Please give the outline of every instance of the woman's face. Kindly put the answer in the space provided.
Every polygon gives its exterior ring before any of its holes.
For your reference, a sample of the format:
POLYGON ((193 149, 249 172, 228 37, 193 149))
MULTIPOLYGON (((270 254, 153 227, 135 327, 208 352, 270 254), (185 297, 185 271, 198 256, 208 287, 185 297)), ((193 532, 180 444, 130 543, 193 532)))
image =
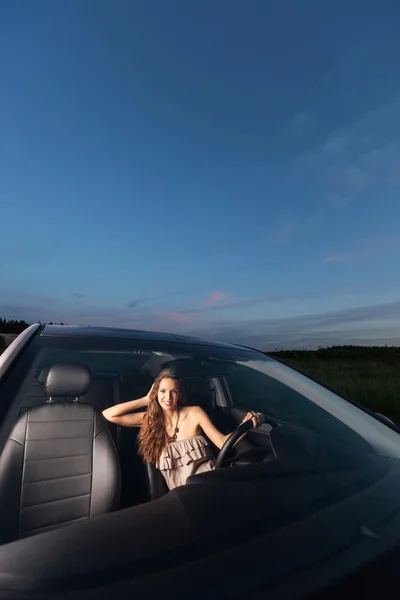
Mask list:
POLYGON ((179 395, 179 387, 177 381, 173 379, 169 378, 163 378, 160 383, 157 398, 160 405, 163 410, 172 410, 176 409, 178 403, 179 395))

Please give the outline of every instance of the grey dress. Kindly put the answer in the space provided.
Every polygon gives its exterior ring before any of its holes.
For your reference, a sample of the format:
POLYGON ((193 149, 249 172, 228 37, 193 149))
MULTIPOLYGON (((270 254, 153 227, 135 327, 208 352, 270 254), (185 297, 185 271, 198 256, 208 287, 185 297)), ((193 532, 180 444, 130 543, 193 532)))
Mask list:
POLYGON ((192 475, 213 470, 215 468, 212 455, 211 450, 204 436, 200 435, 191 437, 169 443, 160 456, 158 467, 165 479, 168 487, 171 491, 174 488, 185 484, 188 477, 192 475))

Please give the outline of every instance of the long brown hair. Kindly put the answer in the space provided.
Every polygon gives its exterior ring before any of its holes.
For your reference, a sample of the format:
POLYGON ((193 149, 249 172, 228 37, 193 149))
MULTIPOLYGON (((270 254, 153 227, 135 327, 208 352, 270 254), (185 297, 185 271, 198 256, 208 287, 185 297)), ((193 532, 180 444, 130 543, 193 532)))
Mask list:
POLYGON ((186 400, 184 389, 180 381, 169 376, 169 370, 165 368, 158 376, 155 381, 149 397, 149 402, 147 411, 143 418, 142 424, 138 438, 138 454, 143 457, 146 462, 150 463, 157 464, 161 453, 167 445, 168 438, 165 426, 165 419, 163 411, 158 401, 158 393, 160 386, 162 380, 167 378, 175 379, 178 389, 178 406, 184 404, 186 400))

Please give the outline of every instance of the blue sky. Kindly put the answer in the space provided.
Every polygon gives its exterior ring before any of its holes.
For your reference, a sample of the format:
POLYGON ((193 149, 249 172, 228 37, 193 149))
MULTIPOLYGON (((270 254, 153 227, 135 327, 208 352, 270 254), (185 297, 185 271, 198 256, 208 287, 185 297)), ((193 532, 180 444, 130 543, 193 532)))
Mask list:
POLYGON ((60 1, 4 2, 0 9, 0 70, 3 92, 0 96, 0 317, 130 327, 187 333, 257 346, 263 349, 304 347, 342 343, 400 344, 400 36, 400 6, 394 1, 227 1, 60 1))

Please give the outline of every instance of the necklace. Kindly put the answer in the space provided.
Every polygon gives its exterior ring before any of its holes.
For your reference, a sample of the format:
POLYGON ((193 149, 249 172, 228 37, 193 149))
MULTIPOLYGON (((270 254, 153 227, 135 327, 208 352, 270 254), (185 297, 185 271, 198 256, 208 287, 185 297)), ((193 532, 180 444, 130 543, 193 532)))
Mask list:
POLYGON ((180 414, 178 410, 178 415, 176 424, 174 432, 172 436, 172 437, 167 434, 167 439, 169 444, 170 443, 175 442, 177 438, 177 434, 179 433, 179 429, 178 426, 180 414))

